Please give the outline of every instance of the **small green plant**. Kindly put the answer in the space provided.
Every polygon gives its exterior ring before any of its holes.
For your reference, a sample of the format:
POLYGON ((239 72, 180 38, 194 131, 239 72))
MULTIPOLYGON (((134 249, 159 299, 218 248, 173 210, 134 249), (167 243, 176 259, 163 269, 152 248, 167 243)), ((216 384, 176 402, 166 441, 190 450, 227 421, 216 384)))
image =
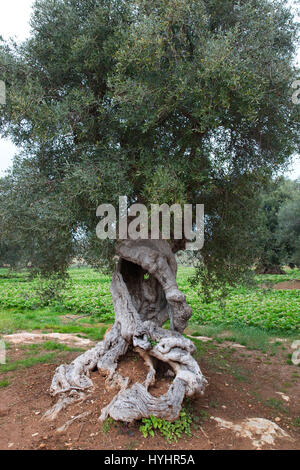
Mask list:
POLYGON ((173 441, 177 442, 181 438, 184 433, 189 437, 193 436, 191 430, 192 419, 189 413, 183 408, 180 413, 179 418, 175 422, 171 422, 152 416, 152 415, 148 418, 144 418, 142 421, 142 426, 140 426, 140 430, 145 439, 150 436, 154 437, 155 433, 158 431, 169 443, 173 441))
POLYGON ((62 276, 58 275, 60 274, 55 274, 47 278, 45 278, 39 275, 36 277, 35 290, 36 297, 39 299, 39 306, 45 306, 50 305, 54 301, 61 301, 63 293, 67 286, 68 277, 62 276))
POLYGON ((300 415, 299 417, 295 417, 293 420, 293 425, 300 428, 300 415))
POLYGON ((0 388, 4 388, 9 386, 10 384, 11 383, 7 380, 4 380, 0 381, 0 388))
POLYGON ((285 388, 289 388, 293 386, 293 383, 289 382, 290 381, 286 381, 281 385, 285 388))
POLYGON ((235 379, 239 382, 250 382, 249 375, 249 371, 248 371, 245 369, 237 366, 233 368, 232 369, 232 374, 235 379))
POLYGON ((274 398, 270 398, 266 400, 266 405, 272 408, 277 411, 284 413, 288 413, 288 412, 287 408, 283 405, 283 402, 279 399, 274 398))
POLYGON ((128 451, 135 449, 133 448, 137 447, 138 443, 137 441, 131 441, 127 443, 126 446, 127 450, 130 450, 128 451))
POLYGON ((103 426, 102 428, 103 432, 107 434, 110 430, 112 426, 115 422, 111 417, 109 417, 104 421, 103 426))
POLYGON ((213 408, 217 408, 219 405, 219 404, 218 400, 211 400, 209 403, 209 407, 213 408))
POLYGON ((155 347, 158 343, 159 342, 151 339, 153 338, 147 337, 148 341, 151 345, 153 347, 155 347))

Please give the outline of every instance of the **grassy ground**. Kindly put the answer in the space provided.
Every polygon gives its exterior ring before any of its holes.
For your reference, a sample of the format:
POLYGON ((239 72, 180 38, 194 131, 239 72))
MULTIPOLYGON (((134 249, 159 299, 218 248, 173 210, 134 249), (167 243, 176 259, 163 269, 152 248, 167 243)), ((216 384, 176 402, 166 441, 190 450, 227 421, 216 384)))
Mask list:
MULTIPOLYGON (((70 269, 70 281, 67 288, 63 291, 60 300, 53 301, 48 305, 44 304, 39 297, 38 292, 40 286, 37 281, 29 281, 26 273, 15 274, 4 269, 0 270, 0 333, 8 334, 18 330, 51 330, 56 332, 84 334, 92 339, 97 340, 102 338, 108 325, 113 322, 113 307, 109 288, 111 280, 109 276, 105 276, 87 268, 81 269, 70 269)), ((207 304, 203 303, 197 294, 197 290, 190 287, 189 280, 193 272, 192 268, 179 267, 178 285, 185 294, 193 310, 193 316, 190 323, 201 334, 216 336, 222 331, 230 327, 230 335, 236 336, 242 342, 247 338, 254 336, 256 342, 264 342, 265 335, 270 333, 296 336, 300 325, 300 290, 278 291, 271 289, 263 289, 259 286, 263 283, 274 284, 279 281, 285 281, 300 278, 300 270, 288 270, 284 276, 275 276, 269 275, 256 277, 257 286, 252 288, 241 287, 233 289, 223 304, 217 301, 207 304)))
POLYGON ((300 290, 289 290, 281 291, 261 288, 262 284, 272 285, 282 281, 286 281, 294 279, 300 279, 300 270, 288 270, 285 275, 280 276, 276 275, 256 276, 256 286, 252 288, 242 286, 231 290, 231 291, 223 306, 217 301, 207 304, 200 303, 196 290, 191 289, 188 284, 188 279, 191 274, 191 268, 181 268, 179 275, 179 285, 181 289, 185 294, 189 303, 193 309, 193 313, 192 322, 204 325, 221 324, 234 326, 251 326, 260 328, 264 330, 274 330, 286 332, 291 332, 299 330, 300 324, 300 290))

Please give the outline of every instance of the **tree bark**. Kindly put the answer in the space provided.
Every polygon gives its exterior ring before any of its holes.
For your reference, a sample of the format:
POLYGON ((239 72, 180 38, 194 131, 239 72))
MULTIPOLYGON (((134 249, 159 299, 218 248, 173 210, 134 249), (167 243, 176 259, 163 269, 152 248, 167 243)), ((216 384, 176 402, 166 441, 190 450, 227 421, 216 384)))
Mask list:
POLYGON ((94 386, 89 374, 96 369, 107 372, 106 387, 119 389, 111 403, 102 410, 100 420, 104 420, 109 416, 116 420, 128 422, 145 418, 151 415, 173 421, 178 418, 184 398, 203 393, 207 382, 192 355, 195 351, 195 345, 182 334, 192 313, 190 306, 186 302, 185 296, 179 291, 176 281, 177 265, 175 257, 169 244, 162 240, 127 240, 117 244, 116 251, 120 259, 112 280, 111 289, 115 312, 115 323, 104 339, 93 348, 80 356, 69 365, 61 365, 55 372, 50 391, 53 396, 58 396, 59 400, 53 408, 46 413, 47 419, 54 419, 60 410, 72 402, 83 399, 85 391, 94 386), (149 370, 145 382, 129 385, 129 378, 123 377, 118 373, 118 361, 132 347, 142 357, 149 370), (156 382, 156 367, 160 360, 165 363, 174 379, 167 393, 157 398, 148 393, 149 387, 156 382), (162 325, 170 318, 171 330, 162 329, 162 325))
POLYGON ((280 266, 269 266, 267 267, 261 266, 257 268, 256 267, 255 273, 259 275, 282 275, 286 273, 281 268, 280 266))

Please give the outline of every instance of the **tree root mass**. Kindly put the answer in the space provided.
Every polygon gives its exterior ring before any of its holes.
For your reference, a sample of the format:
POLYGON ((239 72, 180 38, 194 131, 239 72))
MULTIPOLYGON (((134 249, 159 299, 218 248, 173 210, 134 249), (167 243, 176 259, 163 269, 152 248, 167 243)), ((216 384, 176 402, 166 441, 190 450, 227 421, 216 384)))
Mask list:
POLYGON ((140 240, 136 241, 128 240, 119 243, 116 250, 119 257, 119 262, 112 279, 111 290, 115 312, 115 323, 100 343, 74 360, 71 364, 59 366, 54 375, 50 391, 52 395, 60 397, 57 402, 44 416, 48 419, 54 419, 61 410, 70 404, 84 399, 87 390, 94 386, 89 374, 96 369, 107 375, 106 387, 119 390, 109 405, 102 410, 100 420, 104 421, 108 416, 118 421, 130 422, 153 416, 172 421, 178 418, 184 398, 204 393, 207 382, 192 354, 196 351, 194 344, 182 335, 192 312, 184 296, 179 290, 176 282, 177 266, 176 259, 167 241, 140 240), (136 383, 131 386, 129 379, 118 374, 118 362, 131 348, 140 355, 148 369, 148 373, 144 383, 136 383), (166 394, 159 397, 151 396, 148 388, 155 384, 157 368, 160 363, 165 363, 166 374, 175 377, 166 394), (163 324, 170 319, 171 330, 162 329, 163 324))

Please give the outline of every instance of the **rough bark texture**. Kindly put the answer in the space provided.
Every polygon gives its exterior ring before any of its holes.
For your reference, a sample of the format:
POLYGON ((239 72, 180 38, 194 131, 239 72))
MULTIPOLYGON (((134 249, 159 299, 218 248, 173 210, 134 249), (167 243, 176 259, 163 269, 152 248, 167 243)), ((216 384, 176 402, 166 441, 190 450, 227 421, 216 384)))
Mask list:
POLYGON ((185 297, 179 290, 176 282, 177 264, 174 255, 167 241, 137 241, 127 240, 118 244, 117 251, 119 262, 112 279, 111 290, 115 311, 115 323, 102 342, 80 356, 69 365, 62 365, 56 370, 51 387, 51 394, 59 397, 58 403, 47 414, 47 419, 54 419, 59 411, 72 402, 82 399, 85 390, 94 387, 89 373, 96 369, 107 372, 106 386, 110 388, 118 387, 119 391, 109 405, 103 409, 99 420, 104 420, 109 416, 116 420, 131 422, 151 415, 170 420, 178 419, 184 397, 202 394, 207 383, 192 355, 195 350, 193 343, 182 335, 192 312, 186 301, 185 297), (145 382, 130 386, 129 379, 118 374, 118 360, 125 355, 129 347, 133 347, 136 352, 140 354, 149 370, 145 382), (153 397, 148 390, 155 382, 157 365, 160 361, 167 364, 174 379, 167 393, 159 398, 153 397), (160 328, 170 317, 171 331, 160 328))

